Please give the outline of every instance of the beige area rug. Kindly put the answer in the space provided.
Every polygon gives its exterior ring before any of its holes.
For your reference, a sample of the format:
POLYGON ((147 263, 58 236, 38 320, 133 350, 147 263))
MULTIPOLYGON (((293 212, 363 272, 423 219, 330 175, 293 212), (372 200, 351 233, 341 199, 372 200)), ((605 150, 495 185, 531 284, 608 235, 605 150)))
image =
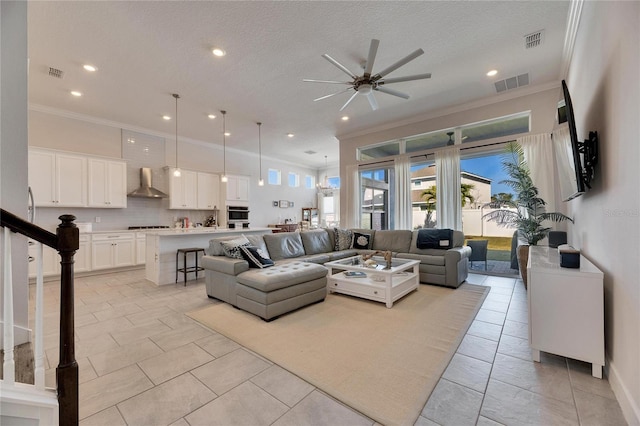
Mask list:
POLYGON ((437 382, 445 369, 481 305, 490 288, 468 284, 464 284, 457 289, 425 285, 396 302, 390 310, 383 304, 343 295, 329 294, 324 302, 311 305, 268 322, 226 304, 218 304, 187 314, 193 319, 241 344, 298 376, 339 400, 384 425, 413 425, 437 382))

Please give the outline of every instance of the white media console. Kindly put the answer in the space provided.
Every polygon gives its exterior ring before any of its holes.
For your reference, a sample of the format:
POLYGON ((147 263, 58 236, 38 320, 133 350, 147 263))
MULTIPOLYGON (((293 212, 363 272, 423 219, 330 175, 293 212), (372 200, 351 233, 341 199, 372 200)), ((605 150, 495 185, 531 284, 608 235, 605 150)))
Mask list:
POLYGON ((529 341, 534 361, 540 362, 540 351, 551 353, 591 363, 593 377, 602 378, 602 368, 604 364, 604 322, 603 273, 581 254, 580 259, 580 268, 561 268, 558 249, 533 245, 529 249, 529 256, 527 268, 528 284, 529 330, 529 341))

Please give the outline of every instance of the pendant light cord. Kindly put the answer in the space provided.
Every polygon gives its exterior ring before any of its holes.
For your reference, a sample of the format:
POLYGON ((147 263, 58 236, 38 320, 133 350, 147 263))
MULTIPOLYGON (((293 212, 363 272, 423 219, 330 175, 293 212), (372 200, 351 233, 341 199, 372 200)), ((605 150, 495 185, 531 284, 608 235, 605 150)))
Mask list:
POLYGON ((178 169, 178 117, 178 99, 180 98, 179 94, 175 94, 171 95, 175 98, 175 123, 176 143, 175 141, 176 149, 176 169, 178 169))
POLYGON ((261 181, 263 180, 262 175, 262 165, 261 146, 261 127, 262 123, 261 122, 257 122, 258 127, 259 131, 259 180, 261 181))
POLYGON ((225 110, 221 110, 221 112, 223 116, 223 176, 226 177, 226 112, 225 110))

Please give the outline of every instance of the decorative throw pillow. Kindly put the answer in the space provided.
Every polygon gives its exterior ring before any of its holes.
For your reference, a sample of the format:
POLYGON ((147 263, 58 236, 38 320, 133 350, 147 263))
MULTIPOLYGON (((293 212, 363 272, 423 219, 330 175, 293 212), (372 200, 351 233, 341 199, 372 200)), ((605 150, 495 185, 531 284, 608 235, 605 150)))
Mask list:
POLYGON ((351 230, 345 229, 334 228, 334 235, 335 239, 334 250, 335 251, 350 249, 353 237, 353 233, 351 230))
POLYGON ((274 262, 266 256, 264 252, 260 249, 256 247, 252 246, 240 246, 239 250, 242 256, 249 264, 250 268, 260 268, 260 269, 272 266, 274 265, 274 262))
POLYGON ((221 242, 222 247, 224 252, 224 255, 231 258, 239 259, 243 259, 242 255, 239 248, 242 246, 248 246, 250 243, 244 235, 240 235, 242 236, 230 240, 222 241, 221 242))
POLYGON ((352 241, 351 248, 356 249, 370 249, 371 241, 371 234, 365 234, 357 232, 354 232, 352 241))

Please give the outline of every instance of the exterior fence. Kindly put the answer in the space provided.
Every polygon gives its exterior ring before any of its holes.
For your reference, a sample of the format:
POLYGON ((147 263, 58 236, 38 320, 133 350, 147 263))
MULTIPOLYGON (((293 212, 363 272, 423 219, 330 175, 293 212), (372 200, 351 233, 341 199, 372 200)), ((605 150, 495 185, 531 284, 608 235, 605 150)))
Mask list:
MULTIPOLYGON (((482 216, 490 212, 499 209, 487 208, 481 208, 479 209, 463 209, 462 213, 463 231, 465 235, 499 237, 506 237, 511 238, 515 229, 499 226, 497 222, 484 220, 483 221, 482 216)), ((426 214, 426 211, 413 211, 413 220, 414 226, 418 225, 423 226, 426 214)), ((437 217, 434 211, 431 216, 436 223, 437 228, 437 217)), ((507 209, 511 211, 516 209, 507 209)))

